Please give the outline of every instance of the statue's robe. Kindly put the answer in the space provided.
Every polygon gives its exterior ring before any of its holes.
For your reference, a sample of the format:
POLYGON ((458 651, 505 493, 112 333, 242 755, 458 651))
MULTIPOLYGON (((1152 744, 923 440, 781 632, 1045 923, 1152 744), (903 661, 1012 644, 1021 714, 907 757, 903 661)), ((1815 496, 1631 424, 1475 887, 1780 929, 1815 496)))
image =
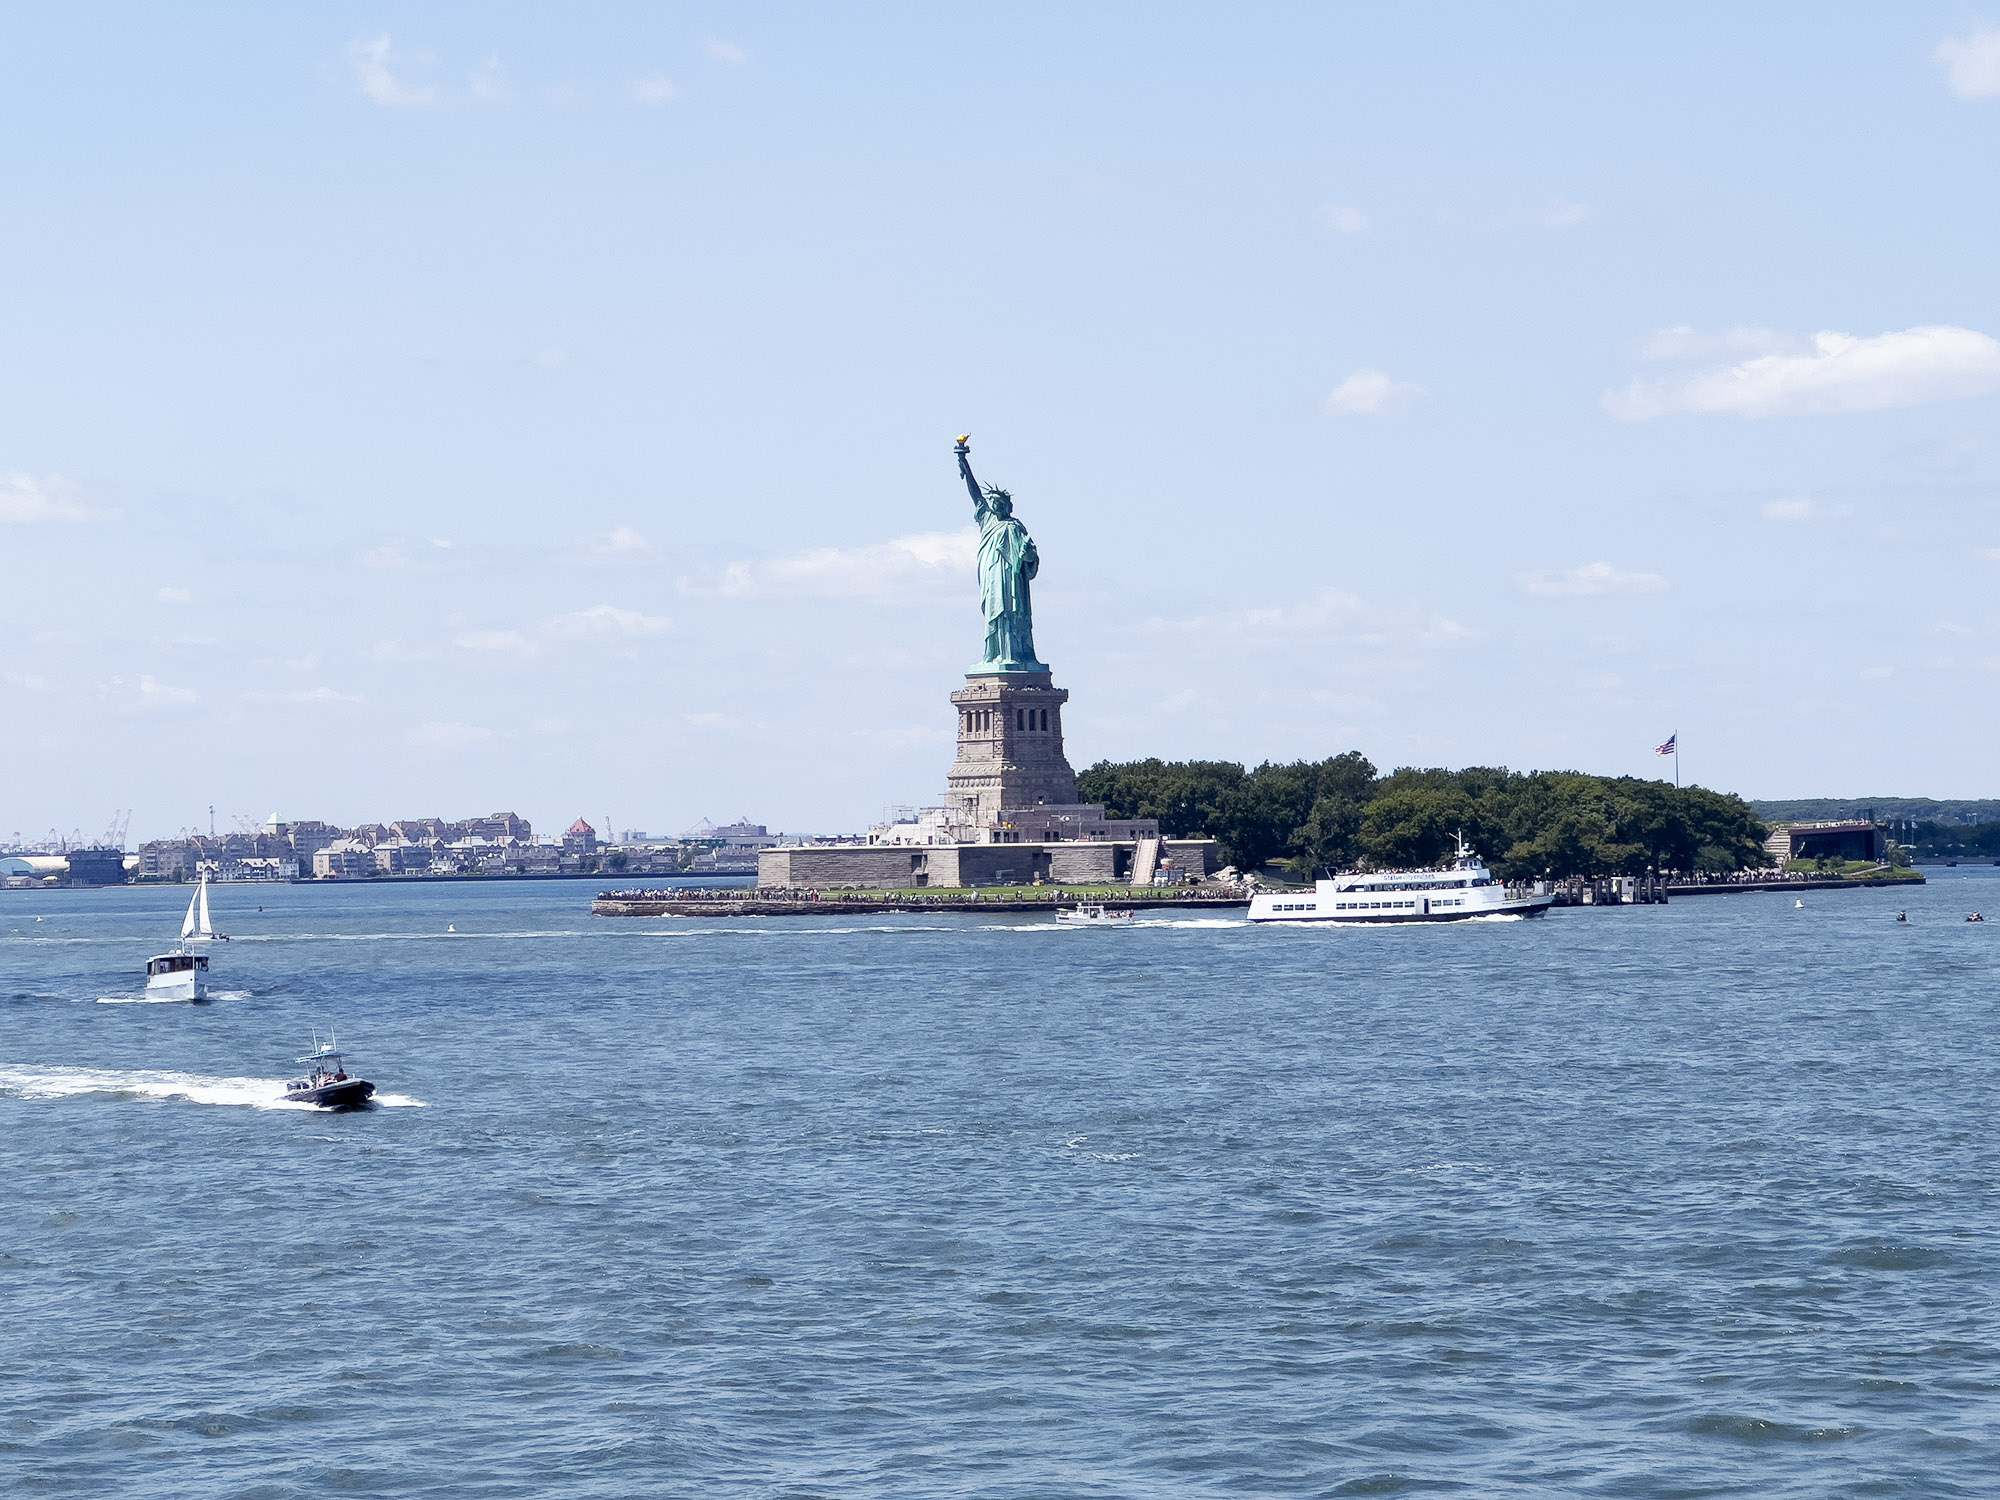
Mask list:
POLYGON ((985 666, 1038 667, 1032 639, 1030 582, 1038 570, 1037 551, 1024 525, 1018 519, 998 517, 991 508, 982 506, 979 517, 981 532, 978 560, 982 606, 987 621, 985 666))

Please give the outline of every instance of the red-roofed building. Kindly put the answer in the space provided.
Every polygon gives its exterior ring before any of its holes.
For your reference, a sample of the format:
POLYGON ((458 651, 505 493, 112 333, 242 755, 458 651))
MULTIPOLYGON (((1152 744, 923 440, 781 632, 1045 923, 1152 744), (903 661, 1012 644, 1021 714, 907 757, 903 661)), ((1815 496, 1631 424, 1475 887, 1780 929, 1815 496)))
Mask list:
POLYGON ((575 854, 593 854, 596 850, 598 843, 595 829, 580 817, 565 832, 562 841, 563 852, 575 854))

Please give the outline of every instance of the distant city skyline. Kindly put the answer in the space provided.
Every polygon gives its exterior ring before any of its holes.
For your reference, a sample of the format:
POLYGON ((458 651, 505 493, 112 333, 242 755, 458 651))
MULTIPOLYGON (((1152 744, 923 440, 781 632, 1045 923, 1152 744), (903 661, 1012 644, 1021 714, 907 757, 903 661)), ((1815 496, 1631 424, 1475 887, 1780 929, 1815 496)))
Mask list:
POLYGON ((2000 291, 1990 269, 2000 210, 1985 182, 2000 142, 2000 7, 1529 8, 1122 10, 576 12, 396 4, 366 12, 19 10, 4 19, 8 306, 0 353, 0 536, 12 628, 0 639, 1 829, 97 831, 129 807, 132 844, 244 814, 330 821, 515 806, 534 823, 680 831, 707 815, 815 834, 864 829, 889 805, 941 802, 956 729, 949 697, 980 644, 968 513, 950 442, 969 429, 979 478, 1007 487, 1040 549, 1035 645, 1069 691, 1068 758, 1290 760, 1359 749, 1379 766, 1483 764, 1657 777, 1656 745, 1677 732, 1685 780, 1757 798, 1985 796, 2000 653, 2000 291))

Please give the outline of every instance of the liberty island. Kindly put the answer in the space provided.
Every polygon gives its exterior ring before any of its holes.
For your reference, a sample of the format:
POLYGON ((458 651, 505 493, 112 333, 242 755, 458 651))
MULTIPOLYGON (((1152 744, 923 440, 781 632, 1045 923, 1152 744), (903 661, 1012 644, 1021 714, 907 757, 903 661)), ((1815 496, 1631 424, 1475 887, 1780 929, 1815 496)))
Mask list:
POLYGON ((1026 883, 1086 884, 1125 883, 1140 886, 1207 875, 1219 864, 1216 843, 1208 838, 1162 839, 1157 818, 1109 816, 1104 805, 1079 800, 1076 775, 1065 754, 1062 717, 1070 696, 1036 652, 1031 585, 1040 572, 1041 556, 1007 489, 980 485, 971 468, 969 435, 960 434, 954 446, 959 476, 968 490, 979 531, 977 582, 984 627, 982 656, 965 673, 965 685, 950 694, 956 717, 957 749, 942 804, 852 842, 781 846, 759 855, 759 883, 762 887, 848 889, 975 886, 1026 883))

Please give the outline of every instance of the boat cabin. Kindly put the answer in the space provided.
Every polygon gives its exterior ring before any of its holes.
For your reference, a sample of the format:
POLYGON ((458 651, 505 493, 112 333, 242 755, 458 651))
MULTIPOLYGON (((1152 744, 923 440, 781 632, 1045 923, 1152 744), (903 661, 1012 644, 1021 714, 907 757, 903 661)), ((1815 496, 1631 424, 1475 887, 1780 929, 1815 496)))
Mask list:
POLYGON ((148 978, 179 973, 206 973, 209 969, 209 958, 205 955, 179 953, 152 958, 147 965, 148 978))
POLYGON ((315 1088, 331 1082, 344 1082, 349 1078, 344 1069, 343 1054, 329 1046, 317 1048, 306 1056, 295 1059, 295 1063, 311 1065, 307 1079, 294 1081, 288 1084, 288 1089, 294 1091, 315 1088))

